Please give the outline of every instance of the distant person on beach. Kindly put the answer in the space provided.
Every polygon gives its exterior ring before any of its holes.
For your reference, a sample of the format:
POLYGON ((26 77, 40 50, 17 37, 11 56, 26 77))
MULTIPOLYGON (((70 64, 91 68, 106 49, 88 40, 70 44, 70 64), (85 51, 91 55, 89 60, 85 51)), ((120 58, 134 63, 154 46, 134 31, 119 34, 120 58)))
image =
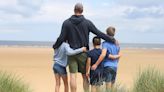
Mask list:
POLYGON ((87 51, 88 59, 87 57, 86 71, 86 75, 88 79, 89 81, 90 79, 91 91, 92 92, 101 92, 100 87, 102 84, 103 86, 103 67, 104 69, 102 61, 97 67, 95 70, 90 69, 92 65, 94 65, 97 61, 102 52, 102 49, 100 47, 101 43, 101 39, 98 37, 94 37, 92 42, 93 42, 94 49, 93 49, 88 52, 87 51))
POLYGON ((56 84, 55 88, 55 92, 60 92, 59 90, 61 82, 60 81, 61 77, 63 79, 65 90, 64 92, 69 92, 68 80, 67 75, 66 69, 67 63, 67 55, 74 55, 82 52, 86 52, 86 47, 78 48, 80 49, 74 49, 76 50, 71 49, 68 43, 63 42, 60 47, 59 46, 56 50, 55 48, 54 62, 55 61, 53 68, 53 69, 55 76, 56 84))
MULTIPOLYGON (((102 38, 107 41, 113 43, 115 43, 115 39, 112 37, 106 35, 97 29, 93 23, 89 20, 87 19, 82 15, 83 11, 83 5, 79 3, 77 3, 74 8, 74 13, 76 13, 69 18, 70 19, 65 20, 62 26, 61 33, 56 42, 53 46, 54 49, 58 48, 64 41, 68 41, 69 44, 72 49, 77 49, 83 47, 83 46, 88 48, 86 49, 89 49, 89 33, 91 32, 95 34, 101 38, 102 38)), ((83 87, 85 92, 88 92, 89 88, 89 84, 86 77, 86 66, 87 54, 85 53, 79 53, 79 54, 71 56, 68 56, 68 60, 70 75, 70 82, 71 92, 76 92, 77 87, 76 80, 76 75, 79 71, 82 75, 83 81, 83 87)))
MULTIPOLYGON (((102 52, 99 58, 96 63, 96 65, 95 63, 92 67, 92 71, 93 69, 94 71, 103 60, 104 66, 104 77, 106 85, 106 89, 107 91, 105 92, 110 92, 110 91, 113 86, 115 82, 117 71, 117 70, 119 59, 121 56, 120 51, 120 47, 118 45, 104 41, 102 44, 102 52), (109 57, 107 58, 105 58, 106 54, 109 54, 109 57)), ((113 27, 108 27, 106 31, 107 33, 107 35, 114 37, 115 33, 115 28, 113 27)))

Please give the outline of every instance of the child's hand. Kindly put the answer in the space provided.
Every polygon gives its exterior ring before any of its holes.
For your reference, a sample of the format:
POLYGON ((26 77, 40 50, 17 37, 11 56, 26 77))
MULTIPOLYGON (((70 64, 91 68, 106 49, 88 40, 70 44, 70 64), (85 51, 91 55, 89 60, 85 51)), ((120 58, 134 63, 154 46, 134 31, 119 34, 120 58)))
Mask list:
POLYGON ((88 73, 86 73, 86 77, 89 78, 90 76, 90 74, 88 73))
POLYGON ((121 53, 118 54, 119 58, 123 55, 121 53))
POLYGON ((87 49, 86 47, 82 47, 84 53, 85 51, 86 53, 87 49))
POLYGON ((91 70, 96 70, 97 66, 95 63, 93 66, 92 64, 91 70))
POLYGON ((86 73, 86 77, 88 81, 89 83, 90 81, 90 74, 88 73, 86 73))

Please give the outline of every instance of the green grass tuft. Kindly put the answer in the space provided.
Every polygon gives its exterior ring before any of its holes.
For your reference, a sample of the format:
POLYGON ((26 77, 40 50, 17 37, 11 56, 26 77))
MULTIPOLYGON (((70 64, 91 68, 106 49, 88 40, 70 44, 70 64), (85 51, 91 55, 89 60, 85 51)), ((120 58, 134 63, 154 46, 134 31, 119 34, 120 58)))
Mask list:
POLYGON ((0 71, 0 92, 31 92, 31 90, 30 90, 28 85, 26 84, 19 78, 18 77, 8 73, 0 71))
POLYGON ((134 83, 134 87, 132 92, 164 92, 164 75, 160 72, 154 68, 148 68, 144 70, 139 72, 138 76, 134 83))

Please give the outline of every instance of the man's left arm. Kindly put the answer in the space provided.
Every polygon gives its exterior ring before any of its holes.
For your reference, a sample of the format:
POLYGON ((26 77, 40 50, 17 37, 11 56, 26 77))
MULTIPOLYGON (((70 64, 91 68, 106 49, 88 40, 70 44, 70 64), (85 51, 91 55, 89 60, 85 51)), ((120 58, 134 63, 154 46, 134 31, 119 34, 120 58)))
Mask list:
POLYGON ((92 22, 90 20, 89 26, 89 30, 93 33, 97 35, 99 37, 109 42, 115 43, 115 41, 116 41, 114 37, 109 36, 98 30, 92 22))
POLYGON ((65 41, 66 41, 67 36, 65 35, 67 35, 66 26, 63 24, 65 23, 63 23, 60 36, 57 38, 57 40, 53 46, 54 49, 58 48, 58 46, 59 48, 61 44, 65 41))

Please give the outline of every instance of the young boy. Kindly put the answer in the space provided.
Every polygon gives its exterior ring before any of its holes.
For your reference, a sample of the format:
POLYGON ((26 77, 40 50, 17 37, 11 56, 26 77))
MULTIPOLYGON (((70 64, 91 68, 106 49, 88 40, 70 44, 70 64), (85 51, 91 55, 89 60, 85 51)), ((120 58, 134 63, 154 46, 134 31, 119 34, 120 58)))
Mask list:
MULTIPOLYGON (((115 82, 117 69, 118 65, 118 62, 121 55, 120 54, 120 47, 118 45, 104 41, 102 45, 102 52, 99 58, 96 63, 96 65, 95 63, 92 67, 92 69, 96 69, 100 62, 101 63, 103 59, 104 65, 104 77, 106 85, 106 89, 107 91, 105 92, 110 92, 111 89, 115 82), (105 58, 106 54, 110 55, 107 57, 109 58, 105 58)), ((107 35, 114 37, 115 33, 115 28, 113 27, 108 27, 106 31, 107 33, 107 35)))
POLYGON ((64 42, 64 44, 63 42, 59 48, 55 49, 54 61, 55 61, 53 68, 54 73, 55 75, 56 83, 55 92, 59 92, 60 84, 60 79, 62 78, 64 83, 65 89, 65 91, 63 92, 68 92, 69 90, 68 85, 68 81, 66 69, 67 63, 67 55, 74 55, 82 52, 86 52, 86 47, 83 47, 79 49, 74 50, 70 48, 69 44, 68 44, 64 42))
POLYGON ((91 92, 101 92, 100 89, 100 87, 103 83, 103 65, 101 62, 98 66, 97 69, 93 70, 90 69, 93 64, 95 64, 101 54, 102 50, 100 48, 101 43, 101 39, 98 37, 94 37, 93 39, 93 43, 94 49, 88 52, 87 54, 88 56, 86 68, 86 75, 88 78, 89 79, 90 79, 91 88, 91 92))

